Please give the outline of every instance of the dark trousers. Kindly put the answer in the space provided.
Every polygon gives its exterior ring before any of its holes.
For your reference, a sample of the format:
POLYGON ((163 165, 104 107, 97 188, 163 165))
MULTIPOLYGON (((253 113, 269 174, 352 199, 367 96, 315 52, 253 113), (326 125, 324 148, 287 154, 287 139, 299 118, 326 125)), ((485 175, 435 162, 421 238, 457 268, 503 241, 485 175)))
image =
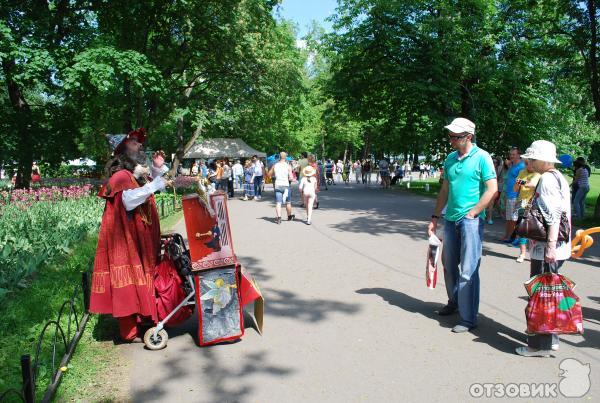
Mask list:
MULTIPOLYGON (((552 345, 553 344, 557 344, 559 340, 558 336, 553 334, 537 334, 535 335, 531 335, 527 337, 528 346, 535 349, 546 350, 550 350, 552 345)), ((553 263, 547 263, 543 261, 532 259, 530 267, 530 278, 544 272, 550 272, 558 274, 559 268, 564 264, 564 260, 553 263)))
POLYGON ((262 186, 263 176, 255 176, 254 179, 254 186, 255 196, 257 197, 261 197, 262 190, 262 186))
POLYGON ((234 185, 233 178, 231 178, 228 180, 227 187, 227 191, 230 198, 233 198, 234 196, 234 185))

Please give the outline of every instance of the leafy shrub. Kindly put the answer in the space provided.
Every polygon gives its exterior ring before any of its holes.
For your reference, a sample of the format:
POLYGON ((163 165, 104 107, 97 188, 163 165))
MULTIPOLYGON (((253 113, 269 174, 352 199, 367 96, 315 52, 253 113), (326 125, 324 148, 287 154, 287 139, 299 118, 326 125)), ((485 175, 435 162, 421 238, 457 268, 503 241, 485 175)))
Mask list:
POLYGON ((100 223, 104 204, 101 200, 95 197, 83 197, 77 198, 63 198, 59 200, 33 202, 27 199, 22 202, 11 203, 0 208, 0 301, 15 287, 24 286, 24 279, 38 269, 41 265, 57 255, 70 252, 69 247, 74 243, 81 240, 88 234, 97 231, 100 223))

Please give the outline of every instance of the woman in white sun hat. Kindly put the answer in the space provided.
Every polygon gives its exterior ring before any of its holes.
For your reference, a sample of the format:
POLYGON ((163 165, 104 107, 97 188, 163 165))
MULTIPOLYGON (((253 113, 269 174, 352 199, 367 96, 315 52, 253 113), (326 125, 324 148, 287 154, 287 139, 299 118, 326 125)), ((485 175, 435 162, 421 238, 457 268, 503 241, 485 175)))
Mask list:
MULTIPOLYGON (((521 157, 529 160, 533 171, 540 173, 541 177, 533 197, 532 203, 537 204, 540 208, 545 220, 548 224, 546 242, 531 240, 530 245, 531 264, 530 269, 530 278, 545 271, 557 273, 559 269, 571 255, 571 240, 558 241, 559 226, 562 213, 565 212, 570 224, 571 201, 569 184, 553 164, 560 163, 556 156, 556 148, 553 143, 543 140, 533 141, 527 152, 521 157)), ((517 347, 516 353, 523 356, 549 357, 559 349, 559 340, 557 335, 551 334, 528 335, 527 341, 529 346, 517 347)))
POLYGON ((304 167, 302 180, 300 181, 299 188, 304 198, 303 202, 306 208, 307 218, 306 224, 311 225, 312 214, 313 210, 313 205, 316 199, 317 181, 315 177, 317 171, 311 166, 304 167))

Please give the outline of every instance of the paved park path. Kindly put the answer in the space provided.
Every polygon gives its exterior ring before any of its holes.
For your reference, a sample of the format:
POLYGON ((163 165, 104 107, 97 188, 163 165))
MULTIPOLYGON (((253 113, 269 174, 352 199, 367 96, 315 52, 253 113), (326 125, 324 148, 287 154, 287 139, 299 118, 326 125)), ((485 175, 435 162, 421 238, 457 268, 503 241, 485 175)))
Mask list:
MULTIPOLYGON (((265 298, 265 322, 263 336, 250 327, 239 343, 200 348, 194 342, 197 322, 193 320, 170 332, 167 349, 155 352, 146 350, 140 344, 124 346, 124 353, 132 359, 130 394, 134 401, 189 402, 253 402, 470 401, 469 386, 474 383, 559 383, 559 362, 565 358, 574 358, 591 365, 592 387, 585 400, 598 402, 600 394, 600 259, 594 257, 566 263, 564 272, 576 282, 584 310, 585 336, 564 336, 557 359, 522 358, 514 354, 514 347, 524 344, 524 309, 526 304, 523 283, 528 277, 529 265, 515 263, 516 250, 495 241, 501 234, 501 225, 486 226, 485 254, 481 270, 480 326, 471 333, 453 334, 450 330, 458 317, 442 318, 433 313, 447 301, 442 275, 435 290, 425 288, 426 221, 433 209, 433 200, 396 190, 385 191, 375 187, 336 185, 321 193, 321 208, 315 211, 312 227, 301 221, 274 223, 274 206, 268 191, 261 202, 231 200, 229 209, 235 249, 239 259, 259 281, 265 298)), ((296 216, 304 219, 304 212, 295 207, 296 216)), ((182 221, 175 230, 185 235, 182 221)))

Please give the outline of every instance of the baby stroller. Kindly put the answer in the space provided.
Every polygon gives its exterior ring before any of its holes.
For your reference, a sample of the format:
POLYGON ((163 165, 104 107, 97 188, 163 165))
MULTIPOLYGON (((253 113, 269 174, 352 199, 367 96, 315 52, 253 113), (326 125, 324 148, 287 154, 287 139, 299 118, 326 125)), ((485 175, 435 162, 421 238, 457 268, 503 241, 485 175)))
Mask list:
POLYGON ((165 312, 165 305, 161 305, 161 291, 162 284, 155 281, 155 287, 157 295, 157 308, 159 312, 159 319, 161 319, 156 325, 145 332, 143 340, 146 347, 151 350, 158 350, 166 347, 168 336, 165 326, 174 320, 178 322, 183 322, 192 314, 193 306, 195 303, 195 291, 190 254, 186 246, 183 238, 180 234, 174 233, 175 234, 161 235, 161 242, 163 258, 163 262, 168 259, 172 262, 176 270, 177 278, 172 279, 165 289, 176 286, 181 288, 176 290, 167 290, 171 300, 169 301, 172 306, 172 295, 177 295, 184 298, 179 304, 169 312, 165 312))

